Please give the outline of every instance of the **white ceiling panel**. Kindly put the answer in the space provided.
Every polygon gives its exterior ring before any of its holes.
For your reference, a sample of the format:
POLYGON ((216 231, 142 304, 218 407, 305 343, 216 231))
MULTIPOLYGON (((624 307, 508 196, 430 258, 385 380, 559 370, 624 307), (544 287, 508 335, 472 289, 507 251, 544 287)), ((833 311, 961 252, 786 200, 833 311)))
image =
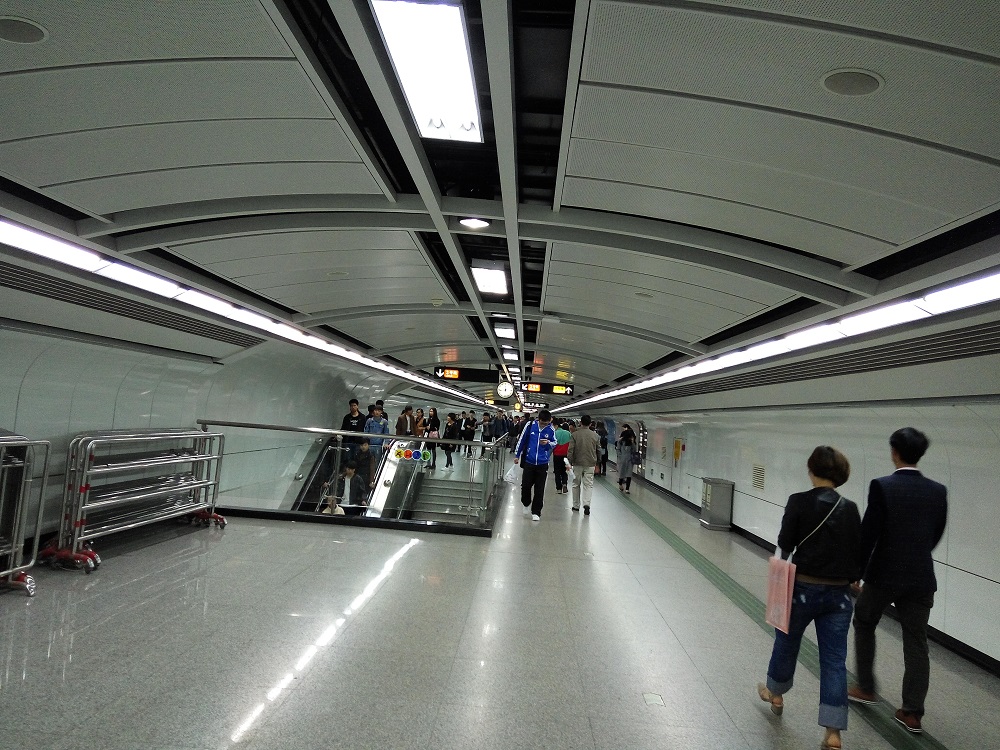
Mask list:
POLYGON ((412 304, 427 303, 433 297, 440 297, 443 292, 439 283, 434 279, 384 279, 376 286, 337 282, 333 280, 282 288, 268 292, 268 296, 303 312, 311 312, 307 307, 320 306, 324 310, 368 306, 375 304, 412 304))
POLYGON ((263 162, 361 162, 360 158, 338 122, 332 119, 266 120, 255 119, 169 123, 87 131, 0 143, 0 161, 5 172, 24 182, 45 188, 54 184, 111 176, 187 167, 263 162))
MULTIPOLYGON (((627 367, 641 367, 668 354, 670 349, 648 341, 609 331, 566 323, 540 327, 535 351, 542 351, 545 346, 564 348, 579 347, 581 352, 592 351, 604 359, 620 361, 627 367)), ((597 303, 591 307, 591 316, 597 303)))
POLYGON ((444 342, 463 342, 395 352, 391 355, 401 360, 418 364, 434 362, 486 361, 487 356, 482 344, 464 319, 447 316, 417 315, 405 316, 373 316, 332 323, 331 327, 365 342, 376 349, 402 346, 410 343, 421 344, 437 340, 444 342))
POLYGON ((612 279, 624 284, 651 289, 713 304, 726 309, 745 312, 780 303, 789 297, 787 290, 733 273, 729 273, 646 254, 562 243, 553 243, 550 253, 549 273, 564 276, 575 276, 584 279, 594 276, 612 279))
POLYGON ((412 249, 406 250, 395 249, 383 250, 338 250, 257 257, 207 264, 213 271, 232 278, 245 278, 276 273, 287 274, 312 274, 312 278, 323 277, 337 278, 341 276, 367 278, 373 274, 379 275, 381 270, 400 263, 408 268, 415 265, 424 269, 429 268, 421 255, 412 249))
POLYGON ((696 10, 597 0, 590 13, 582 76, 585 80, 634 87, 673 91, 742 102, 847 122, 1000 158, 1000 141, 996 137, 995 123, 1000 119, 1000 79, 994 65, 979 60, 947 55, 944 51, 907 46, 890 41, 809 26, 798 26, 767 19, 708 13, 696 10), (829 93, 820 83, 828 72, 846 68, 870 69, 884 79, 885 85, 873 95, 845 97, 829 93), (963 128, 952 125, 957 111, 962 113, 963 128))
MULTIPOLYGON (((421 365, 436 364, 451 367, 459 366, 474 367, 478 369, 490 369, 489 358, 481 344, 473 342, 468 344, 445 346, 408 350, 390 355, 417 366, 421 365)), ((424 333, 417 327, 407 327, 405 330, 411 339, 417 339, 424 333)), ((399 345, 406 343, 404 338, 399 345)))
MULTIPOLYGON (((391 250, 412 250, 417 249, 409 232, 394 230, 318 230, 316 231, 279 232, 257 235, 235 237, 170 246, 172 251, 202 265, 219 264, 229 261, 243 262, 247 259, 256 258, 266 259, 272 256, 300 256, 283 260, 299 268, 299 262, 312 263, 311 254, 323 254, 333 252, 344 252, 345 264, 362 265, 349 251, 391 250)), ((226 270, 225 266, 218 266, 225 273, 237 273, 235 269, 226 270)))
POLYGON ((49 187, 46 192, 55 198, 68 201, 95 213, 108 214, 139 208, 194 201, 258 196, 332 193, 353 194, 382 194, 381 189, 365 165, 356 163, 260 163, 167 170, 87 180, 49 187))
POLYGON ((689 342, 697 341, 713 332, 728 321, 730 324, 742 320, 745 316, 731 314, 726 315, 716 308, 701 304, 680 302, 667 296, 654 294, 653 299, 639 299, 634 294, 632 288, 622 289, 615 284, 594 280, 590 282, 591 291, 586 295, 580 295, 578 286, 565 286, 550 284, 546 291, 546 310, 552 314, 586 315, 593 310, 598 300, 610 306, 604 308, 603 319, 629 326, 647 328, 663 335, 689 342))
POLYGON ((325 272, 321 269, 287 270, 277 263, 272 273, 240 274, 231 277, 242 284, 271 293, 285 287, 314 283, 348 284, 362 284, 376 292, 379 288, 379 282, 383 280, 414 279, 426 280, 435 278, 430 268, 417 256, 406 263, 399 259, 392 265, 381 268, 373 266, 365 268, 355 268, 349 273, 336 270, 325 272))
POLYGON ((181 121, 239 119, 330 118, 332 114, 296 60, 214 60, 164 62, 64 69, 0 76, 0 101, 4 102, 4 122, 0 139, 8 140, 92 129, 181 121))
POLYGON ((598 141, 574 139, 570 147, 567 174, 584 178, 603 179, 618 183, 636 184, 694 195, 710 196, 729 203, 763 208, 771 213, 789 213, 820 224, 838 228, 897 244, 936 228, 958 217, 924 206, 920 206, 849 186, 755 164, 718 159, 713 156, 598 141))
POLYGON ((831 22, 992 55, 1000 48, 1000 24, 996 24, 996 5, 980 0, 950 0, 946 3, 926 2, 875 2, 868 0, 842 0, 832 3, 827 0, 706 0, 714 5, 787 15, 801 18, 831 22))
POLYGON ((87 0, 83 2, 42 3, 37 0, 3 0, 2 15, 33 20, 47 30, 47 38, 40 44, 0 44, 0 73, 41 68, 175 58, 291 57, 292 53, 257 0, 159 0, 139 3, 126 0, 87 0))
MULTIPOLYGON (((653 92, 585 85, 580 88, 573 126, 574 138, 631 144, 709 157, 720 162, 747 163, 764 167, 779 174, 802 175, 830 184, 831 198, 846 188, 947 214, 963 217, 1000 200, 1000 167, 931 146, 842 125, 787 114, 653 92)), ((825 186, 818 186, 825 197, 825 186)))
POLYGON ((694 195, 643 186, 622 184, 609 181, 567 177, 562 201, 566 205, 662 219, 668 221, 711 228, 821 255, 848 264, 862 263, 893 248, 894 244, 846 230, 827 226, 792 215, 751 206, 731 203, 708 196, 694 195))

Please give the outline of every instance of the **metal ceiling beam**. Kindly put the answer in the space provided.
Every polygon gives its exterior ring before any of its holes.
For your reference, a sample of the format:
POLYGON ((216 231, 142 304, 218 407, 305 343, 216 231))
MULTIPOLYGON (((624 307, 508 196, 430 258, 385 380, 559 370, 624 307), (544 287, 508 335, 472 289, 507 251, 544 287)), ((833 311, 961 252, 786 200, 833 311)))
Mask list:
POLYGON ((299 213, 316 214, 346 212, 363 214, 410 213, 425 217, 427 209, 418 195, 398 195, 395 201, 376 195, 329 194, 325 195, 285 195, 232 198, 174 204, 117 212, 110 222, 87 219, 76 222, 77 236, 88 238, 158 228, 173 224, 186 224, 207 223, 214 220, 250 216, 299 213))
POLYGON ((439 235, 458 276, 490 340, 498 351, 495 335, 483 310, 479 294, 459 243, 448 227, 448 221, 441 209, 441 194, 396 77, 367 0, 328 0, 329 5, 402 157, 425 205, 433 226, 439 235))
MULTIPOLYGON (((575 349, 548 346, 540 347, 528 344, 523 347, 534 352, 537 347, 539 353, 568 356, 610 367, 620 372, 626 372, 640 376, 647 375, 649 371, 642 368, 632 368, 619 361, 608 359, 594 355, 588 352, 575 349)), ((450 340, 452 341, 438 341, 409 343, 378 349, 372 349, 367 353, 371 356, 388 356, 403 352, 439 347, 464 346, 477 346, 482 348, 484 342, 478 341, 450 340)), ((433 366, 451 366, 450 363, 434 362, 433 366)), ((533 366, 534 362, 528 362, 526 366, 533 366)))
POLYGON ((511 0, 492 0, 481 5, 495 137, 498 159, 501 192, 514 305, 519 360, 524 367, 524 332, 520 245, 518 230, 519 191, 517 181, 518 171, 514 95, 513 55, 511 0))
POLYGON ((567 170, 569 149, 576 106, 590 6, 590 0, 576 0, 573 22, 566 90, 564 105, 553 209, 556 213, 560 211, 567 170))

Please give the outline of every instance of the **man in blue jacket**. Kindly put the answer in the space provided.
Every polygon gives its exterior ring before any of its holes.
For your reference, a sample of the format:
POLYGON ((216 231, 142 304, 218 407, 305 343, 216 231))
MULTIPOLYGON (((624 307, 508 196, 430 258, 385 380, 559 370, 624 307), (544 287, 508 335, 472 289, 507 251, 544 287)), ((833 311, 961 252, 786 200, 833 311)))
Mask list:
POLYGON ((515 464, 522 466, 522 493, 521 500, 525 515, 531 514, 533 521, 539 521, 543 503, 544 490, 550 458, 556 443, 555 431, 551 424, 552 419, 550 411, 542 409, 538 414, 537 420, 528 423, 522 431, 515 450, 515 464), (535 491, 532 499, 532 487, 535 491))
POLYGON ((929 684, 929 660, 927 628, 936 588, 932 551, 943 536, 947 519, 947 491, 944 485, 924 477, 916 466, 930 443, 923 433, 910 427, 895 431, 890 438, 891 458, 897 469, 892 475, 872 480, 867 507, 861 526, 861 560, 864 583, 854 614, 855 638, 858 684, 849 688, 848 697, 855 702, 876 703, 878 699, 873 668, 875 653, 875 629, 885 609, 894 602, 902 626, 904 666, 901 707, 895 713, 895 720, 912 733, 922 733, 921 719, 929 684))

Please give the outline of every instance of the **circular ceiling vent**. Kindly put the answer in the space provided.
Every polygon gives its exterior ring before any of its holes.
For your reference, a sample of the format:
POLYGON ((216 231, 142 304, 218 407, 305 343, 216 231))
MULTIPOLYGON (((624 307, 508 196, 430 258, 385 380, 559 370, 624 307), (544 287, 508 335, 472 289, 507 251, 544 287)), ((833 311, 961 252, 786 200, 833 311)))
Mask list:
POLYGON ((0 17, 0 40, 24 44, 31 44, 43 41, 47 36, 46 30, 41 26, 26 19, 7 17, 0 17))
POLYGON ((858 96, 870 94, 881 88, 883 81, 878 75, 872 72, 858 69, 844 69, 829 72, 823 78, 822 82, 824 87, 832 93, 845 96, 858 96))

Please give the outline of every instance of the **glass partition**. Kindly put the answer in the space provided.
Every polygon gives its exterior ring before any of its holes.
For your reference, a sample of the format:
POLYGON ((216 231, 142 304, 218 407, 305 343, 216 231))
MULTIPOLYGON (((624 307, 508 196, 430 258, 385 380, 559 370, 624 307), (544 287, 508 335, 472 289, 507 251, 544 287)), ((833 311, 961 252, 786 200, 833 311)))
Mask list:
POLYGON ((493 442, 369 435, 336 430, 204 420, 197 420, 204 429, 224 433, 226 450, 222 466, 218 507, 257 513, 314 514, 363 517, 368 522, 421 524, 487 530, 492 528, 505 488, 503 478, 511 457, 506 438, 493 442), (383 440, 383 445, 363 446, 362 442, 383 440))

